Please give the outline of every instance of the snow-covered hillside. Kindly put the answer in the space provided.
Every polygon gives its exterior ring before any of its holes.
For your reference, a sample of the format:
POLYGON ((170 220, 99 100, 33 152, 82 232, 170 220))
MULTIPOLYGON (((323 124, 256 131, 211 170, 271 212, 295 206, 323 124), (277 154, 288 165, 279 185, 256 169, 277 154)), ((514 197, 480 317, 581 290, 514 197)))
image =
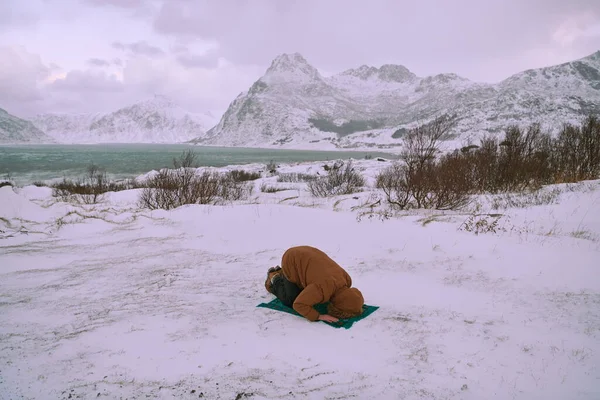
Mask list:
POLYGON ((82 115, 56 114, 44 114, 36 116, 32 121, 35 125, 61 143, 176 143, 185 142, 195 137, 203 135, 215 122, 215 118, 208 114, 194 114, 184 110, 167 97, 158 95, 153 98, 118 110, 108 114, 82 115))
POLYGON ((0 108, 0 144, 47 143, 53 143, 54 140, 36 127, 30 121, 24 120, 8 113, 8 112, 0 108))
MULTIPOLYGON (((597 276, 600 245, 600 181, 548 187, 540 194, 479 196, 471 208, 462 212, 417 210, 379 220, 374 174, 389 163, 361 159, 355 165, 369 183, 363 192, 323 199, 311 197, 304 182, 288 182, 291 173, 324 173, 323 162, 279 166, 280 176, 265 176, 255 181, 256 189, 251 199, 221 206, 187 205, 171 211, 138 209, 139 189, 107 194, 99 205, 68 204, 52 198, 50 187, 0 188, 0 399, 344 399, 469 400, 492 399, 538 400, 555 399, 584 400, 600 399, 600 281, 597 276), (324 249, 347 270, 368 304, 381 308, 346 330, 256 306, 274 299, 264 288, 267 269, 280 263, 283 251, 301 243, 324 249), (276 193, 260 192, 262 184, 277 189, 276 193), (493 227, 476 221, 499 221, 493 227)), ((264 164, 244 167, 255 172, 264 168, 264 164)))
POLYGON ((401 65, 385 65, 379 68, 364 66, 325 78, 298 53, 279 55, 272 63, 263 77, 257 80, 246 93, 241 93, 230 105, 218 124, 193 142, 199 144, 278 147, 366 147, 378 145, 393 146, 399 143, 397 129, 410 127, 444 113, 457 115, 457 124, 453 133, 460 139, 466 139, 484 132, 499 132, 511 123, 523 125, 539 121, 547 128, 556 128, 565 122, 578 122, 588 112, 600 112, 600 51, 583 59, 555 66, 522 72, 494 85, 472 82, 467 79, 451 73, 419 77, 401 65))

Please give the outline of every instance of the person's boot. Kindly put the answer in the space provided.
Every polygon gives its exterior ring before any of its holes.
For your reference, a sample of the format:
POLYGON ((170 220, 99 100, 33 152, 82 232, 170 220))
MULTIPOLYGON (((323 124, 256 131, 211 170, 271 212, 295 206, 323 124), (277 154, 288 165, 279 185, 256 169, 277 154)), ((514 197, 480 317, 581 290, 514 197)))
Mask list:
MULTIPOLYGON (((275 266, 277 267, 272 267, 268 269, 267 275, 267 279, 269 279, 269 276, 274 272, 276 272, 282 269, 281 268, 280 266, 275 266)), ((273 282, 273 278, 278 275, 273 275, 273 277, 271 279, 271 285, 273 282)))

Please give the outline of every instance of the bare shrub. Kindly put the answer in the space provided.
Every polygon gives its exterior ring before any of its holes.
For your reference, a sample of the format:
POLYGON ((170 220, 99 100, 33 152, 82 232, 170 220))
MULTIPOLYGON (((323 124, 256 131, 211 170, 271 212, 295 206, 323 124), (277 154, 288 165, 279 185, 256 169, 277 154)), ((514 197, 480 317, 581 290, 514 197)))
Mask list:
POLYGON ((271 186, 265 183, 262 183, 260 187, 260 191, 264 193, 275 193, 282 190, 283 189, 279 189, 273 186, 271 186))
POLYGON ((175 169, 184 168, 198 168, 199 166, 197 162, 197 154, 193 150, 189 149, 184 151, 183 151, 181 155, 177 158, 173 158, 173 165, 175 169))
POLYGON ((409 170, 406 165, 399 162, 394 162, 376 176, 376 187, 382 189, 389 204, 399 209, 407 209, 411 205, 413 200, 409 186, 410 177, 409 176, 409 170))
POLYGON ((272 159, 270 162, 266 164, 266 171, 272 174, 275 174, 277 171, 278 166, 272 159))
POLYGON ((163 169, 155 175, 147 182, 147 186, 140 195, 139 204, 142 208, 170 210, 188 204, 208 204, 214 201, 219 194, 221 186, 221 178, 217 173, 206 171, 201 174, 197 174, 195 169, 183 168, 179 169, 163 169))
POLYGON ((244 180, 238 180, 239 176, 231 175, 233 174, 229 173, 220 176, 218 180, 219 185, 218 192, 217 192, 220 198, 225 201, 235 201, 242 200, 246 198, 251 195, 254 186, 249 184, 244 180))
POLYGON ((526 208, 534 206, 553 204, 557 202, 562 190, 555 187, 554 189, 548 190, 541 189, 537 190, 513 193, 503 193, 494 195, 491 200, 491 208, 495 210, 513 208, 526 208))
POLYGON ((262 183, 260 187, 261 192, 266 193, 277 193, 277 192, 290 190, 290 188, 280 187, 273 186, 269 185, 266 183, 262 183))
POLYGON ((311 194, 316 197, 323 197, 355 193, 361 189, 365 184, 365 180, 360 173, 356 172, 352 165, 352 161, 345 163, 342 161, 337 161, 328 171, 327 175, 308 182, 308 188, 311 194))
POLYGON ((411 168, 405 164, 395 162, 377 175, 376 186, 384 192, 387 202, 394 207, 399 209, 422 208, 432 208, 442 210, 461 209, 469 203, 472 186, 468 172, 468 164, 465 157, 456 152, 443 157, 438 161, 428 162, 420 168, 411 168))
POLYGON ((430 122, 416 127, 408 131, 403 138, 403 150, 400 158, 412 169, 420 170, 425 168, 425 164, 434 160, 436 156, 440 151, 439 147, 443 139, 448 136, 455 122, 452 118, 447 115, 443 115, 430 122))
POLYGON ((542 185, 553 183, 555 148, 550 134, 542 132, 539 124, 533 123, 525 130, 515 125, 508 127, 502 140, 484 136, 479 146, 470 146, 460 150, 470 166, 469 173, 474 192, 486 192, 493 193, 539 189, 542 185))
POLYGON ((292 183, 305 182, 313 181, 319 177, 316 175, 300 173, 278 173, 277 178, 278 182, 288 182, 292 183))
POLYGON ((595 179, 600 176, 600 121, 597 116, 589 115, 580 126, 575 126, 570 124, 566 124, 559 133, 555 143, 555 153, 554 162, 555 170, 554 181, 558 183, 561 182, 574 182, 582 180, 595 179))
POLYGON ((168 210, 189 204, 208 204, 213 203, 220 198, 227 200, 234 200, 244 196, 243 185, 234 179, 240 175, 230 174, 222 175, 216 172, 206 171, 198 174, 197 167, 197 155, 191 150, 186 150, 179 157, 173 159, 174 169, 163 169, 146 182, 146 186, 139 196, 138 205, 143 208, 168 210))
POLYGON ((515 125, 507 128, 504 138, 499 141, 490 137, 484 137, 481 141, 480 146, 471 146, 460 150, 469 165, 469 175, 475 192, 487 192, 494 193, 538 188, 544 184, 551 183, 552 177, 552 140, 550 135, 542 132, 539 124, 535 123, 529 126, 526 131, 515 125))
POLYGON ((600 119, 596 116, 590 114, 581 126, 581 148, 585 156, 582 161, 580 172, 582 180, 595 179, 600 176, 600 119))
POLYGON ((449 117, 442 116, 427 124, 419 126, 408 131, 403 137, 404 146, 400 162, 396 162, 378 174, 376 183, 377 187, 382 189, 389 204, 400 209, 416 208, 457 209, 463 207, 468 204, 470 192, 472 191, 472 180, 471 167, 466 156, 462 153, 457 151, 437 159, 441 140, 448 135, 453 123, 449 117))
POLYGON ((556 191, 539 191, 544 185, 565 182, 574 182, 586 179, 597 179, 600 175, 600 119, 590 116, 580 126, 566 125, 555 140, 535 123, 524 129, 512 125, 506 129, 504 138, 499 141, 490 137, 483 137, 480 146, 470 145, 443 156, 438 156, 440 138, 447 134, 452 122, 448 119, 438 119, 428 124, 414 128, 403 136, 404 147, 400 160, 384 170, 377 176, 377 187, 382 189, 389 204, 400 209, 415 208, 458 209, 464 207, 469 201, 471 195, 477 193, 512 193, 504 197, 503 203, 507 207, 525 207, 529 205, 548 204, 558 198, 556 191))
POLYGON ((4 174, 4 178, 0 179, 0 187, 9 186, 14 186, 14 182, 11 174, 10 171, 5 170, 4 174))
POLYGON ((63 181, 52 185, 53 190, 52 195, 64 201, 70 201, 73 197, 76 200, 85 204, 96 204, 102 200, 104 193, 109 192, 109 182, 105 171, 93 164, 88 166, 86 175, 76 180, 70 180, 64 177, 63 181))
POLYGON ((550 134, 541 132, 540 125, 536 123, 529 126, 525 131, 516 126, 511 126, 506 130, 504 139, 500 143, 488 141, 472 154, 476 161, 473 167, 478 190, 492 193, 529 191, 538 189, 544 185, 567 182, 575 182, 587 179, 597 179, 600 175, 600 122, 596 116, 590 115, 579 125, 565 124, 555 139, 550 134))
POLYGON ((505 139, 501 142, 496 175, 497 179, 496 185, 497 189, 505 191, 523 190, 529 188, 538 188, 543 184, 550 183, 551 137, 541 132, 540 125, 536 123, 529 126, 525 133, 517 126, 510 126, 505 133, 505 139))
POLYGON ((431 208, 441 210, 454 210, 464 208, 470 201, 470 195, 473 190, 473 183, 470 174, 471 169, 468 159, 459 152, 454 152, 444 156, 438 161, 428 166, 424 179, 428 184, 420 184, 427 189, 421 205, 426 208, 431 208))
MULTIPOLYGON (((181 168, 172 169, 163 169, 148 181, 138 200, 139 206, 143 208, 168 210, 189 204, 215 204, 218 200, 227 201, 235 201, 244 199, 252 193, 253 186, 247 183, 247 179, 256 179, 254 174, 243 171, 233 171, 223 174, 207 171, 200 173, 194 168, 181 168)), ((189 164, 191 156, 187 155, 181 157, 182 163, 174 162, 174 165, 189 164)))
POLYGON ((261 177, 260 173, 256 172, 252 172, 243 170, 233 170, 228 173, 232 180, 236 181, 237 182, 242 182, 255 180, 260 178, 261 177))
POLYGON ((476 235, 488 233, 496 233, 500 230, 505 230, 498 226, 500 218, 503 216, 499 214, 472 214, 459 226, 458 230, 461 230, 473 233, 476 235))
POLYGON ((126 179, 121 181, 111 181, 107 183, 106 190, 108 192, 117 192, 121 191, 128 190, 143 188, 147 186, 145 183, 136 181, 135 179, 126 179))
POLYGON ((56 183, 52 185, 52 196, 58 198, 62 201, 67 202, 71 199, 71 197, 83 191, 79 182, 75 182, 64 177, 62 182, 56 183))
POLYGON ((441 161, 437 161, 441 141, 448 136, 454 124, 454 120, 445 114, 430 122, 411 129, 403 138, 404 147, 401 157, 406 166, 403 182, 400 186, 401 192, 395 197, 402 199, 408 195, 409 199, 405 206, 412 206, 418 208, 429 208, 448 209, 459 208, 467 202, 469 189, 464 181, 469 179, 461 175, 467 172, 459 153, 445 157, 441 161))
POLYGON ((484 136, 480 142, 480 146, 472 146, 468 151, 461 151, 468 161, 471 167, 470 178, 476 192, 494 192, 498 191, 497 179, 498 171, 498 140, 488 136, 484 136))
POLYGON ((468 152, 467 156, 472 164, 472 174, 475 186, 479 192, 514 192, 538 189, 544 185, 556 183, 573 182, 588 179, 597 179, 600 175, 600 122, 596 116, 588 116, 580 126, 565 124, 555 139, 550 134, 541 132, 540 125, 534 122, 525 131, 517 126, 511 126, 506 130, 504 138, 500 142, 484 137, 479 148, 468 152))

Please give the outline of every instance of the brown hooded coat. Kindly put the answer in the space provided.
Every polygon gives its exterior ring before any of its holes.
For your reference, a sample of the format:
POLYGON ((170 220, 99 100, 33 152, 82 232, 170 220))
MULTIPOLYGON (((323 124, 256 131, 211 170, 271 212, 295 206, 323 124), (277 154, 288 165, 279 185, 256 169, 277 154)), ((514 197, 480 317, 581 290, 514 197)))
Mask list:
POLYGON ((322 251, 316 248, 308 246, 297 246, 289 249, 283 254, 281 266, 284 276, 291 282, 299 286, 303 290, 294 302, 293 309, 310 321, 316 321, 320 313, 312 306, 330 301, 329 313, 338 318, 346 318, 361 314, 364 300, 360 290, 351 287, 352 281, 348 273, 338 264, 322 251))

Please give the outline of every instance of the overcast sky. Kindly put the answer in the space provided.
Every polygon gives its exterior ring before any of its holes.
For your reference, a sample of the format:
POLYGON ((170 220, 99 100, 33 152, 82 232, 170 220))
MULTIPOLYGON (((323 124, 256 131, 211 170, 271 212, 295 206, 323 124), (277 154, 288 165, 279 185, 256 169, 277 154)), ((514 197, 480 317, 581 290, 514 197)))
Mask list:
POLYGON ((219 116, 233 99, 259 78, 277 54, 298 52, 325 75, 366 64, 378 67, 386 63, 402 64, 420 76, 451 71, 475 81, 496 82, 522 70, 567 62, 600 50, 600 0, 219 0, 0 0, 0 107, 24 118, 40 112, 105 112, 159 94, 167 95, 191 111, 211 111, 219 116))

